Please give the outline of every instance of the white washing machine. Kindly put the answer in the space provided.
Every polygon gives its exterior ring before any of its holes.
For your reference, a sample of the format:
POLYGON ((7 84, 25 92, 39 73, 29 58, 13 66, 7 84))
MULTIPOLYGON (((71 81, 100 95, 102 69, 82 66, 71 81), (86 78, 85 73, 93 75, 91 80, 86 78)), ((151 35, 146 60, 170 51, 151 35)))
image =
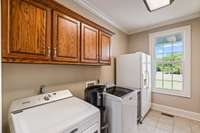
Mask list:
POLYGON ((92 105, 80 99, 73 96, 67 89, 63 91, 59 91, 51 93, 39 95, 18 100, 13 102, 10 108, 9 119, 10 128, 12 133, 100 133, 100 113, 98 109, 92 105))
POLYGON ((137 90, 133 90, 125 88, 114 86, 106 89, 105 95, 105 99, 106 107, 108 111, 109 132, 110 133, 136 133, 137 131, 137 90))

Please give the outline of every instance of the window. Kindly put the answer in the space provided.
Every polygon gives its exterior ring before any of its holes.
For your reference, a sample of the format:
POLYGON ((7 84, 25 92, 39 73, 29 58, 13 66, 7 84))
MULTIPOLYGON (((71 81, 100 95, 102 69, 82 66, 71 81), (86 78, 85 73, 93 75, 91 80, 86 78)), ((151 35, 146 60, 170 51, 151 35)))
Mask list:
POLYGON ((165 94, 189 97, 191 96, 190 76, 191 62, 191 27, 189 26, 186 26, 178 28, 164 31, 160 32, 152 33, 149 35, 150 41, 150 51, 152 59, 152 82, 153 92, 155 92, 165 94))

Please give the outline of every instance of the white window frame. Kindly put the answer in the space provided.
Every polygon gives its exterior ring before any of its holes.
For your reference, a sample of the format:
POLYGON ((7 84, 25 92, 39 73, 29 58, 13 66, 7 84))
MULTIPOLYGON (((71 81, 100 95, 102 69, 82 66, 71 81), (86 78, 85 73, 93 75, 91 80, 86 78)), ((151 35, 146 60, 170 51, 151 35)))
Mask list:
POLYGON ((189 25, 181 27, 180 27, 163 31, 152 33, 149 34, 149 47, 152 60, 152 86, 152 91, 156 93, 171 95, 172 95, 191 98, 189 97, 191 97, 191 26, 189 25), (164 89, 158 88, 153 87, 155 86, 154 83, 153 82, 155 75, 155 67, 154 69, 155 64, 154 57, 155 57, 154 52, 155 39, 158 37, 167 36, 172 34, 176 34, 177 33, 182 33, 183 35, 184 47, 183 64, 183 90, 179 91, 175 90, 164 89))

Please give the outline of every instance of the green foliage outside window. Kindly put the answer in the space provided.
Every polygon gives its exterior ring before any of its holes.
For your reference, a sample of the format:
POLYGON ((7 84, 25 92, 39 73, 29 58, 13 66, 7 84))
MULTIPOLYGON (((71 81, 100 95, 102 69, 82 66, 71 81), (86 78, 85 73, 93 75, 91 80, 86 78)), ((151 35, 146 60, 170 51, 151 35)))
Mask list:
POLYGON ((162 72, 168 74, 180 74, 181 72, 181 67, 182 67, 180 63, 176 63, 179 62, 181 62, 182 56, 182 54, 175 53, 172 55, 173 54, 169 55, 168 55, 162 58, 162 61, 165 63, 161 64, 157 64, 156 69, 158 72, 162 72), (176 62, 174 63, 172 65, 172 62, 176 62))

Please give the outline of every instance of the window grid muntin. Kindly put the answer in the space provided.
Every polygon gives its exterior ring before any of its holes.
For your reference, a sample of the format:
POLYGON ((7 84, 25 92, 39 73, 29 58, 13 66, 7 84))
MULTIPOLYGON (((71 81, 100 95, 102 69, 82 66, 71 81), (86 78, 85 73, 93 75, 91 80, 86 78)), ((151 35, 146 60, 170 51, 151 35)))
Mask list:
MULTIPOLYGON (((162 52, 159 52, 157 53, 156 49, 156 45, 157 45, 155 42, 154 49, 154 57, 155 65, 154 65, 156 73, 154 78, 155 79, 154 82, 154 86, 158 86, 156 85, 157 81, 157 76, 156 78, 157 72, 157 64, 173 64, 171 65, 180 64, 182 66, 181 68, 182 74, 181 72, 182 79, 181 77, 182 81, 174 80, 174 75, 175 74, 171 73, 172 78, 171 76, 171 88, 169 89, 170 88, 165 88, 164 85, 164 81, 168 81, 163 79, 165 79, 164 74, 164 72, 162 72, 162 88, 159 89, 175 90, 176 90, 178 89, 174 88, 174 82, 182 82, 181 88, 181 92, 183 90, 184 86, 183 87, 184 82, 183 78, 184 74, 183 71, 184 65, 183 67, 184 63, 183 59, 184 51, 185 51, 184 48, 183 34, 179 32, 180 33, 175 33, 177 34, 181 34, 182 38, 181 43, 182 41, 182 52, 178 51, 178 52, 175 52, 174 47, 175 49, 175 42, 177 41, 172 42, 172 40, 170 44, 168 43, 170 42, 166 43, 162 43, 158 44, 161 45, 162 49, 162 52), (181 56, 181 61, 163 61, 163 58, 166 57, 164 54, 168 54, 173 56, 176 53, 177 53, 181 54, 182 58, 181 56), (171 48, 171 52, 165 52, 164 47, 165 44, 166 44, 172 45, 171 48), (159 55, 162 55, 161 60, 157 58, 157 55, 159 53, 159 55)), ((174 33, 173 35, 169 35, 171 36, 175 35, 174 33)), ((164 37, 168 37, 166 36, 161 36, 164 37)))

